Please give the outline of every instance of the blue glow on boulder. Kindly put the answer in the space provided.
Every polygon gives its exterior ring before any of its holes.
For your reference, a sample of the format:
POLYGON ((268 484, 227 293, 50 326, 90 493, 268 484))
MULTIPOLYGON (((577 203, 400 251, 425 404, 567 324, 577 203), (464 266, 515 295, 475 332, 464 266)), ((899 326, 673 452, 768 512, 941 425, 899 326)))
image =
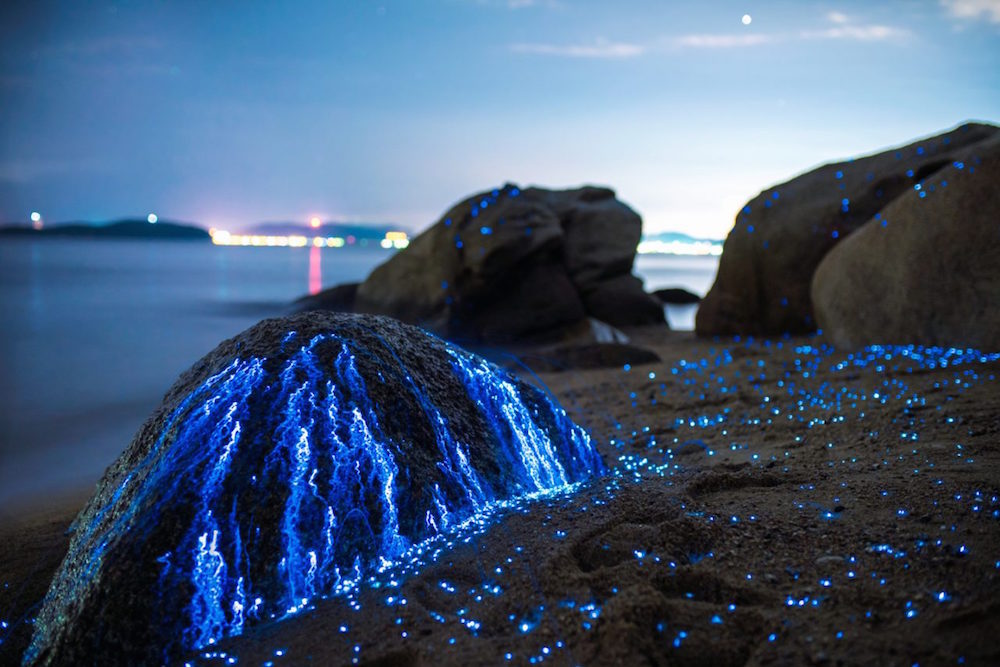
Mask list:
MULTIPOLYGON (((101 568, 147 568, 156 571, 147 603, 165 657, 241 633, 247 624, 297 613, 316 598, 351 593, 367 578, 398 563, 423 542, 514 497, 560 490, 606 470, 586 432, 543 392, 521 382, 482 359, 420 332, 440 358, 431 369, 409 369, 398 349, 376 335, 383 349, 331 332, 304 338, 285 334, 274 356, 239 356, 191 390, 164 419, 151 445, 119 480, 113 492, 98 495, 82 515, 68 554, 49 596, 79 600, 115 584, 101 568), (121 559, 131 557, 147 562, 132 565, 121 559)), ((38 632, 25 660, 29 664, 40 649, 38 632)))

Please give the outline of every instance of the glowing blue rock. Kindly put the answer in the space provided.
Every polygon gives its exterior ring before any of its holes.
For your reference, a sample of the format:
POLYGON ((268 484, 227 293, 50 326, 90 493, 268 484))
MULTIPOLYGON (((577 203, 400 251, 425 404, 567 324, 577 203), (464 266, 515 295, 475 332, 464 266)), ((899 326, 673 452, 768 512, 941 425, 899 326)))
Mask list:
POLYGON ((184 374, 99 484, 97 492, 75 522, 70 549, 53 582, 38 620, 25 664, 127 663, 168 661, 182 651, 207 646, 258 621, 293 614, 315 597, 349 593, 362 579, 405 555, 410 548, 506 498, 563 487, 605 470, 586 433, 541 391, 521 382, 483 360, 416 329, 384 317, 309 313, 265 322, 224 343, 184 374))

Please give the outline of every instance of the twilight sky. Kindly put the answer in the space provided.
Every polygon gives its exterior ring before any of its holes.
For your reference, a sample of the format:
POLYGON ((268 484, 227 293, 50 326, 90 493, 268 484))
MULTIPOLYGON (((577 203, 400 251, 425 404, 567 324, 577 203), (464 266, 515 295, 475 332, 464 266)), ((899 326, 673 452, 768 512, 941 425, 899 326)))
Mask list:
POLYGON ((234 229, 260 220, 344 219, 395 222, 415 230, 428 224, 458 198, 508 181, 559 187, 591 182, 610 185, 645 218, 647 232, 678 230, 701 236, 724 237, 742 203, 765 187, 817 164, 937 132, 967 119, 1000 120, 1000 0, 709 2, 542 0, 397 0, 52 2, 5 0, 0 8, 0 221, 24 221, 36 209, 49 221, 103 219, 148 214, 234 229))

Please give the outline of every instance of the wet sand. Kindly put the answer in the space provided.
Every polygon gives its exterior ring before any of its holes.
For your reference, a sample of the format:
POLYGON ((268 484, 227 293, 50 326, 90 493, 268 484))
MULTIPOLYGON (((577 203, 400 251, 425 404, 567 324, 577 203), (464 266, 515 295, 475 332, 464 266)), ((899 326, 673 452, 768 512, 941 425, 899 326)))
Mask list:
MULTIPOLYGON (((570 494, 517 504, 395 585, 361 592, 353 604, 340 599, 315 601, 310 610, 282 621, 265 624, 189 658, 199 664, 314 664, 423 665, 431 664, 688 665, 790 664, 1000 665, 1000 414, 999 361, 957 352, 945 356, 897 348, 855 354, 825 349, 818 338, 760 342, 695 340, 690 334, 632 331, 634 341, 658 351, 664 362, 630 368, 543 374, 542 379, 577 420, 588 427, 613 473, 570 494)), ((79 504, 79 498, 0 528, 0 615, 11 627, 3 629, 0 662, 15 665, 30 635, 29 618, 67 544, 62 534, 79 504)))

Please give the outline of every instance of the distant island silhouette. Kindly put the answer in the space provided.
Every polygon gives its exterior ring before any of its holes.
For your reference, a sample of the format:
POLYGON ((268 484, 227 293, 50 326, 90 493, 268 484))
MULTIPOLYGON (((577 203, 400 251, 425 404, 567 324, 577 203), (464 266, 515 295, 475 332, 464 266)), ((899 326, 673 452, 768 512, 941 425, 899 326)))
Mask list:
MULTIPOLYGON (((56 223, 37 229, 25 224, 0 224, 0 237, 9 236, 40 238, 72 237, 77 238, 110 239, 122 238, 131 239, 211 241, 211 232, 200 225, 160 220, 153 224, 144 219, 124 219, 107 223, 84 222, 56 223)), ((318 228, 307 224, 283 221, 257 223, 234 233, 258 235, 298 235, 308 237, 353 237, 359 241, 380 240, 400 227, 384 223, 346 222, 322 222, 318 228)), ((670 231, 642 235, 639 252, 663 252, 662 248, 655 248, 648 243, 706 244, 721 247, 722 240, 695 237, 684 233, 670 231)))
POLYGON ((21 225, 0 226, 0 236, 44 237, 66 237, 107 239, 111 238, 210 241, 209 231, 194 225, 162 221, 151 225, 147 220, 127 219, 104 224, 70 223, 48 226, 38 229, 21 225))

